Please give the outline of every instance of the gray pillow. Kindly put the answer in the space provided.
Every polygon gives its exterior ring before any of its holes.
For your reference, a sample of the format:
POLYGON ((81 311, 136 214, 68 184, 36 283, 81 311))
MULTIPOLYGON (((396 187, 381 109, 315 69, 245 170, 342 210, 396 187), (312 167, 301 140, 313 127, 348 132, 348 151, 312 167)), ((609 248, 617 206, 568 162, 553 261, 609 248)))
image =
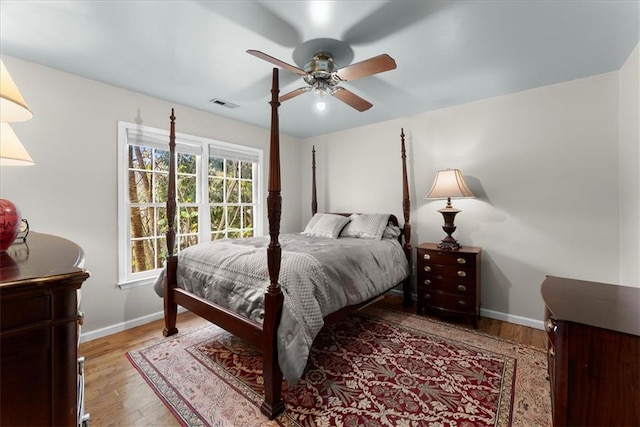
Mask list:
POLYGON ((301 234, 308 236, 317 237, 337 238, 340 234, 341 231, 350 220, 349 217, 333 214, 326 214, 315 214, 311 219, 301 234))
POLYGON ((389 214, 354 214, 350 216, 350 221, 339 236, 342 237, 351 237, 368 239, 381 240, 384 231, 389 219, 389 214))

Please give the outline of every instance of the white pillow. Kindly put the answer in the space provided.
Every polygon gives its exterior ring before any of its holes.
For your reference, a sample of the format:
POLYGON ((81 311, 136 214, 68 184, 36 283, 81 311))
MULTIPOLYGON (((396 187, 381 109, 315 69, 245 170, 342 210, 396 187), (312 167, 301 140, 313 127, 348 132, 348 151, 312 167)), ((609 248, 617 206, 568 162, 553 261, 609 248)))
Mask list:
POLYGON ((389 214, 354 214, 350 216, 350 221, 339 236, 342 237, 351 237, 368 239, 381 240, 384 231, 389 219, 389 214))
POLYGON ((333 214, 315 214, 311 219, 301 234, 313 237, 324 237, 336 239, 339 236, 341 231, 350 220, 349 217, 333 214))

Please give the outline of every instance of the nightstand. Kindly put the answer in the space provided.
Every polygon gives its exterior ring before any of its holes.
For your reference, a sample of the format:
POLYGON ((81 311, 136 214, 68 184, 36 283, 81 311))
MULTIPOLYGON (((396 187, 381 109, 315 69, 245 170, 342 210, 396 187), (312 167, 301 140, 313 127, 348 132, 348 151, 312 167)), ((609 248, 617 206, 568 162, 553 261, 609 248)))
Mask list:
POLYGON ((436 243, 423 243, 417 246, 417 313, 421 314, 423 309, 430 313, 440 316, 466 316, 471 319, 473 327, 477 329, 477 323, 480 313, 481 291, 481 276, 480 272, 481 248, 477 247, 463 247, 455 251, 439 250, 436 243))

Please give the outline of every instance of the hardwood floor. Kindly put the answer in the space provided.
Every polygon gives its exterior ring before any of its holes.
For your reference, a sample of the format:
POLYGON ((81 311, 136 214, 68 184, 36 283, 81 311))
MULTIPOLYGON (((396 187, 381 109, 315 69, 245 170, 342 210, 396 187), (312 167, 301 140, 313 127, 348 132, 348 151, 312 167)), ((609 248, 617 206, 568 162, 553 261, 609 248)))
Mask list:
MULTIPOLYGON (((126 355, 128 351, 143 347, 164 339, 162 335, 163 321, 159 320, 142 326, 81 344, 78 354, 85 357, 85 407, 90 416, 90 426, 180 426, 171 413, 128 360, 126 355)), ((486 333, 544 349, 546 344, 544 331, 487 318, 480 318, 478 329, 486 333)), ((178 316, 178 328, 182 333, 205 326, 208 322, 190 313, 183 313, 178 316)), ((387 296, 379 305, 394 309, 402 310, 399 297, 387 296)), ((472 327, 463 322, 455 323, 461 326, 472 327)), ((414 312, 415 306, 405 311, 414 312)))

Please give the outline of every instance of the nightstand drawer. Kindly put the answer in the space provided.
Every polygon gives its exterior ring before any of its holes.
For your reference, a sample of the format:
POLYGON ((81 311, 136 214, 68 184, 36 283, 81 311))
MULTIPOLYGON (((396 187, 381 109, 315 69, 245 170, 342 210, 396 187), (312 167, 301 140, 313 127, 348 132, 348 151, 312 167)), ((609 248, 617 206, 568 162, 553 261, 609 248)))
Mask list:
POLYGON ((425 304, 429 306, 443 309, 451 311, 466 312, 464 313, 470 312, 475 313, 476 309, 475 305, 475 301, 473 297, 467 297, 456 295, 445 294, 437 292, 421 292, 418 296, 422 301, 425 304))
POLYGON ((460 280, 466 280, 475 281, 475 266, 467 266, 445 265, 426 263, 418 263, 418 275, 426 275, 438 278, 456 278, 460 280))
POLYGON ((419 275, 418 280, 418 288, 422 291, 431 291, 435 290, 450 294, 473 297, 476 293, 476 286, 475 281, 471 280, 443 279, 425 275, 419 275))
POLYGON ((476 253, 464 253, 447 251, 429 250, 422 250, 418 249, 418 262, 421 263, 447 265, 470 266, 475 266, 476 260, 476 253))

